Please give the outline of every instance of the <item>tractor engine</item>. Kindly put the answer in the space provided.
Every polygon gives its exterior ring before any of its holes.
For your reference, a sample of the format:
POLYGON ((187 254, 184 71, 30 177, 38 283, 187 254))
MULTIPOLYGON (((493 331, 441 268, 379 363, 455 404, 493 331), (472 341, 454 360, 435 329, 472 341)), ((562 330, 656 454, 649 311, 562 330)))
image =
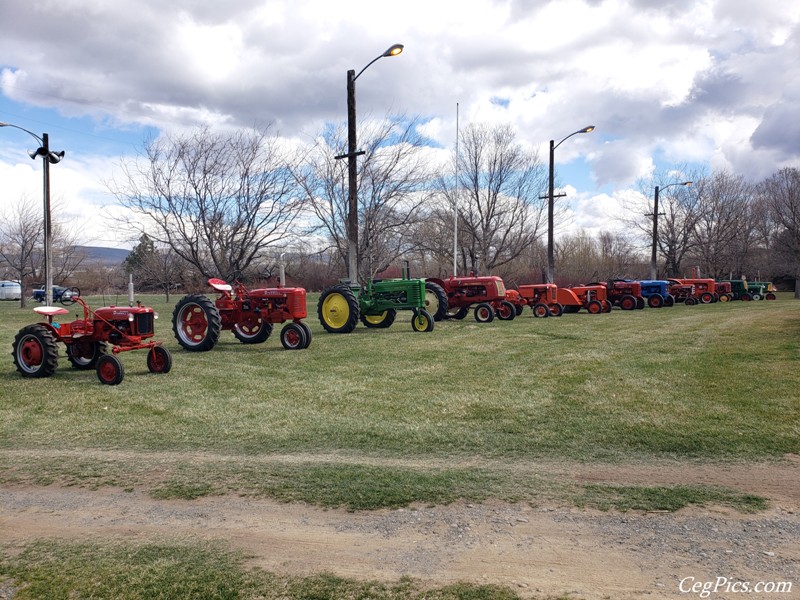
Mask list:
POLYGON ((152 308, 142 307, 116 307, 112 306, 101 308, 95 311, 94 327, 95 335, 107 340, 114 345, 125 345, 125 341, 128 336, 138 337, 143 339, 153 337, 154 333, 154 322, 156 315, 152 308))

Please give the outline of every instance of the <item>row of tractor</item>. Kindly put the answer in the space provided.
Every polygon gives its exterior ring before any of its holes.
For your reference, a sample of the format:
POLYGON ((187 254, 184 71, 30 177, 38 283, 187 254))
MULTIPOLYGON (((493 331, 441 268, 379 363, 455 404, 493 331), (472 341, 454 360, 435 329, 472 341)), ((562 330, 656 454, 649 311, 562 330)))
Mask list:
MULTIPOLYGON (((417 332, 432 332, 435 322, 447 319, 464 319, 471 310, 477 323, 488 323, 495 319, 512 320, 529 307, 535 317, 540 318, 578 312, 584 308, 590 314, 609 313, 615 305, 624 310, 668 307, 680 302, 687 305, 740 300, 776 299, 771 283, 749 283, 743 280, 716 281, 712 279, 614 280, 564 288, 548 283, 523 285, 508 290, 500 276, 480 276, 416 279, 410 277, 406 267, 400 278, 370 280, 365 287, 342 282, 321 292, 316 311, 322 327, 329 333, 352 333, 359 321, 368 328, 390 328, 398 311, 412 311, 411 328, 417 332)), ((84 314, 67 323, 56 320, 70 312, 64 308, 47 305, 33 309, 47 320, 22 328, 14 339, 12 355, 16 367, 23 377, 46 377, 52 375, 57 365, 58 343, 64 343, 68 360, 75 369, 94 369, 101 384, 118 385, 125 375, 118 353, 140 349, 147 350, 147 368, 154 373, 168 373, 172 365, 171 353, 159 342, 152 340, 156 315, 152 308, 140 306, 120 307, 113 306, 92 310, 77 292, 69 296, 69 303, 79 303, 84 314)), ((311 329, 303 321, 307 316, 305 288, 281 287, 250 290, 238 282, 233 285, 219 279, 209 279, 209 286, 218 294, 215 301, 202 294, 189 294, 180 299, 173 310, 172 329, 178 344, 187 351, 200 352, 214 349, 223 330, 230 331, 243 344, 263 343, 271 336, 275 325, 281 325, 279 339, 285 350, 307 349, 312 341, 311 329)))

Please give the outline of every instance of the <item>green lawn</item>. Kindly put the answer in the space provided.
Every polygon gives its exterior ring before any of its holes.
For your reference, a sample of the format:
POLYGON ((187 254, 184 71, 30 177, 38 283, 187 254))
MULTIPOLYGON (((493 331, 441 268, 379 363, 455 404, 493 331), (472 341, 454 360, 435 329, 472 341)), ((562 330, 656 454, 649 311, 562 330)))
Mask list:
MULTIPOLYGON (((121 354, 127 378, 117 387, 101 386, 92 371, 74 371, 62 354, 55 376, 47 379, 23 379, 11 361, 11 344, 17 329, 38 319, 6 301, 0 307, 0 482, 141 488, 158 498, 194 498, 209 494, 236 493, 359 510, 408 505, 413 502, 446 503, 459 498, 561 503, 602 508, 674 510, 688 504, 727 504, 743 511, 763 509, 767 501, 737 491, 688 486, 576 485, 557 475, 568 464, 602 462, 648 463, 663 460, 715 463, 779 460, 785 453, 800 453, 800 303, 783 293, 776 302, 735 303, 537 319, 528 311, 514 321, 478 325, 472 318, 438 323, 432 333, 414 333, 405 312, 389 330, 358 329, 351 335, 325 334, 316 317, 316 296, 310 297, 308 322, 315 335, 309 350, 284 351, 275 334, 264 345, 241 345, 226 331, 214 351, 188 354, 173 339, 170 321, 172 306, 156 296, 141 299, 161 312, 156 335, 173 351, 174 367, 166 376, 149 374, 143 351, 121 354)), ((240 559, 223 549, 199 549, 189 556, 172 542, 164 547, 112 547, 40 542, 0 562, 0 574, 43 586, 50 598, 81 589, 95 580, 82 566, 107 556, 110 581, 117 582, 108 597, 138 598, 138 589, 159 589, 164 576, 154 565, 212 573, 208 580, 187 578, 184 584, 202 591, 173 590, 162 597, 264 597, 243 590, 266 587, 282 590, 282 597, 513 598, 506 590, 468 586, 421 592, 410 580, 391 586, 347 582, 327 577, 292 580, 242 570, 240 559), (141 570, 126 562, 141 555, 141 570)), ((26 587, 19 597, 40 597, 26 587)))

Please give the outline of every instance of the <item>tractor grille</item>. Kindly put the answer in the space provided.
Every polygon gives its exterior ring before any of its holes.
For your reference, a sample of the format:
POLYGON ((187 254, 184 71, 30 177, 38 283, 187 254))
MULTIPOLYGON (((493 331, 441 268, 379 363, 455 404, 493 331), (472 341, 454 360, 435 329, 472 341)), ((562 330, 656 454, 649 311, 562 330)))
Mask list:
POLYGON ((154 333, 154 313, 150 312, 146 313, 140 313, 136 315, 136 327, 139 335, 146 335, 154 333))

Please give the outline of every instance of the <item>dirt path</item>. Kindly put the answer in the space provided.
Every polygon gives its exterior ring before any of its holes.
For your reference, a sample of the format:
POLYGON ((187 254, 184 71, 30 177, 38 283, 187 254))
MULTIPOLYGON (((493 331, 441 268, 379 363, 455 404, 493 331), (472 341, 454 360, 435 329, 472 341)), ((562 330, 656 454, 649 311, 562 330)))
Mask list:
MULTIPOLYGON (((221 539, 248 552, 254 564, 273 572, 302 575, 325 571, 350 578, 392 581, 406 575, 438 585, 458 581, 508 585, 524 597, 568 594, 588 599, 699 597, 680 593, 680 581, 689 576, 702 583, 721 577, 753 582, 793 582, 793 594, 779 594, 779 598, 800 597, 800 462, 793 456, 778 464, 717 466, 701 465, 601 465, 548 467, 578 481, 663 484, 694 483, 724 485, 770 497, 772 508, 754 517, 723 509, 687 509, 674 513, 624 514, 493 502, 356 513, 230 496, 205 498, 194 501, 156 501, 142 491, 126 492, 114 489, 95 491, 61 487, 0 486, 0 544, 19 545, 38 537, 146 539, 151 537, 221 539)), ((746 596, 719 594, 715 598, 746 596)))

